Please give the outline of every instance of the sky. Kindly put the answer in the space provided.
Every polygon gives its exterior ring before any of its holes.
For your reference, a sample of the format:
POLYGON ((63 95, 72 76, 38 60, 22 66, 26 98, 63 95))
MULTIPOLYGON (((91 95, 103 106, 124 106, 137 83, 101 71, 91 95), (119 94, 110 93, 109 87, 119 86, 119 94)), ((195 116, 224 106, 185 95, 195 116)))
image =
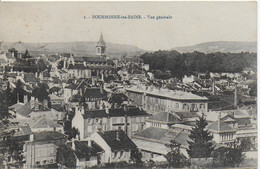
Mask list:
POLYGON ((195 45, 199 43, 215 41, 230 41, 253 42, 257 42, 257 6, 256 2, 0 2, 0 41, 7 42, 18 42, 16 41, 40 43, 41 42, 62 42, 85 41, 98 41, 99 37, 102 31, 105 42, 133 45, 146 50, 167 50, 175 47, 195 45), (143 19, 91 19, 91 15, 141 15, 143 19), (148 19, 146 15, 157 16, 172 16, 172 19, 157 20, 155 19, 148 19), (83 19, 85 15, 88 19, 83 19))

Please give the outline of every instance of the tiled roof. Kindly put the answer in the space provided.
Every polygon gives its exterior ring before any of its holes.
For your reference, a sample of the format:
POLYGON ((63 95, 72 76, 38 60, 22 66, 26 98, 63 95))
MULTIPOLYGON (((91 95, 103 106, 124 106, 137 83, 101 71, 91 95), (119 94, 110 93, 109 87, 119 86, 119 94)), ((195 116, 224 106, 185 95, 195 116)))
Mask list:
POLYGON ((39 82, 40 80, 34 76, 36 75, 32 73, 24 73, 24 81, 27 82, 39 82))
POLYGON ((46 118, 48 117, 42 116, 42 117, 38 119, 40 120, 37 120, 32 126, 31 124, 31 128, 51 128, 62 127, 62 126, 54 122, 50 119, 46 118))
POLYGON ((78 159, 83 158, 87 158, 87 159, 91 157, 89 156, 96 156, 98 152, 100 152, 105 151, 102 148, 93 141, 91 141, 91 147, 88 147, 88 141, 74 141, 75 147, 75 148, 74 152, 78 159))
POLYGON ((28 135, 32 134, 32 133, 31 129, 29 125, 25 126, 22 126, 21 129, 20 127, 18 132, 15 132, 14 136, 21 136, 28 135))
POLYGON ((57 131, 43 131, 39 132, 33 132, 34 137, 34 141, 45 141, 54 140, 58 140, 66 138, 67 136, 57 131))
POLYGON ((154 96, 167 98, 177 100, 183 101, 188 100, 195 100, 204 101, 208 101, 208 99, 207 97, 203 97, 190 93, 181 91, 177 91, 166 89, 158 89, 155 87, 141 86, 139 87, 137 86, 133 86, 125 90, 139 93, 146 93, 146 95, 150 95, 154 96))
POLYGON ((105 110, 85 110, 84 113, 83 117, 86 119, 91 118, 99 118, 108 117, 108 114, 106 114, 105 110))
POLYGON ((6 64, 7 62, 5 60, 0 58, 0 63, 2 64, 6 64))
POLYGON ((175 112, 181 119, 185 119, 190 118, 198 117, 200 116, 196 113, 198 112, 175 112))
POLYGON ((27 116, 25 117, 29 116, 29 115, 33 110, 33 108, 31 108, 31 101, 29 101, 29 102, 22 106, 18 109, 16 110, 16 114, 17 113, 23 116, 27 116))
POLYGON ((85 66, 83 65, 85 64, 73 64, 75 65, 71 64, 68 66, 68 69, 89 69, 89 67, 85 66))
POLYGON ((84 61, 88 63, 96 63, 96 62, 100 63, 104 63, 107 61, 105 59, 100 57, 94 56, 95 57, 83 56, 77 56, 73 57, 73 58, 75 62, 79 62, 83 63, 84 61))
POLYGON ((80 94, 76 94, 74 95, 73 95, 71 99, 68 101, 73 102, 80 102, 82 100, 82 96, 80 94))
POLYGON ((25 104, 22 103, 17 103, 9 107, 9 109, 13 109, 16 110, 20 108, 25 104))
POLYGON ((52 77, 54 83, 57 84, 61 84, 61 80, 57 77, 52 77))
POLYGON ((100 88, 86 88, 84 92, 85 99, 86 98, 105 98, 107 95, 107 93, 104 89, 102 94, 100 88))
POLYGON ((90 118, 94 118, 111 117, 124 117, 126 115, 131 117, 132 116, 149 116, 145 111, 141 110, 138 108, 129 108, 126 112, 123 108, 120 108, 116 109, 111 109, 107 110, 109 111, 107 115, 106 110, 85 110, 84 113, 83 117, 86 119, 90 118))
POLYGON ((128 150, 136 148, 136 146, 132 140, 126 135, 124 131, 120 130, 116 131, 102 131, 97 133, 104 139, 104 140, 112 150, 112 151, 116 150, 120 151, 121 150, 128 150), (118 138, 117 140, 117 136, 118 134, 118 138))
POLYGON ((227 131, 235 132, 236 130, 228 125, 226 123, 219 119, 219 120, 216 121, 208 125, 207 128, 209 131, 222 132, 229 132, 227 131))
POLYGON ((177 123, 181 122, 181 120, 178 115, 177 115, 173 113, 164 112, 160 112, 156 114, 148 119, 146 120, 149 121, 154 121, 158 122, 167 123, 167 124, 169 123, 173 124, 171 123, 177 123))
POLYGON ((109 100, 109 102, 116 103, 122 103, 123 101, 127 101, 128 99, 128 98, 125 94, 121 93, 112 93, 112 95, 109 100))
POLYGON ((136 136, 140 138, 140 137, 144 139, 150 140, 164 142, 162 143, 167 143, 171 140, 172 140, 176 137, 178 133, 176 131, 167 129, 159 128, 150 127, 148 128, 147 128, 133 135, 135 136, 132 137, 136 137, 136 136))

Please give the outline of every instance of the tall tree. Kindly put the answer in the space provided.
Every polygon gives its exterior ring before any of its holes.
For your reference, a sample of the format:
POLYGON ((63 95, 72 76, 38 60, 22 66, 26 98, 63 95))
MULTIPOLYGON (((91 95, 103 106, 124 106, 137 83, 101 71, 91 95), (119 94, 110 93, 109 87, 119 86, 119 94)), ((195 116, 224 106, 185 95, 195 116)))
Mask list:
POLYGON ((214 166, 217 167, 238 167, 241 162, 243 161, 244 157, 241 146, 238 146, 235 142, 229 147, 221 147, 215 150, 214 149, 213 156, 214 166))
POLYGON ((193 141, 188 141, 189 145, 189 147, 187 150, 188 153, 191 158, 205 158, 210 157, 212 152, 214 149, 213 140, 212 142, 213 137, 209 132, 209 131, 205 129, 208 124, 204 116, 204 114, 202 114, 202 116, 196 121, 196 125, 192 130, 190 133, 189 138, 193 141))
POLYGON ((18 52, 15 48, 11 48, 7 50, 9 51, 7 52, 14 53, 14 57, 17 58, 18 54, 18 52))
POLYGON ((164 145, 170 149, 170 150, 165 156, 171 168, 172 167, 176 168, 185 167, 188 163, 187 164, 187 159, 182 153, 181 155, 180 148, 181 144, 180 144, 173 140, 172 140, 169 142, 171 143, 164 145))

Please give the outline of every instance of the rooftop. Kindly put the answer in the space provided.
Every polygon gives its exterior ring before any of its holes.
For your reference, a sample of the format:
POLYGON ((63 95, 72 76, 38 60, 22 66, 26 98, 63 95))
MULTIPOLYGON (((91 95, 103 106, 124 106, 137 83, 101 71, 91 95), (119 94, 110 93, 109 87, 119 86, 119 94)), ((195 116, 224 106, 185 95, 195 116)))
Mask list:
POLYGON ((116 109, 108 109, 108 113, 106 113, 106 110, 85 110, 84 113, 83 117, 86 119, 90 118, 94 118, 111 117, 118 117, 127 115, 128 116, 149 116, 145 111, 141 110, 138 108, 127 108, 129 109, 125 111, 123 108, 118 108, 116 109))
POLYGON ((132 140, 126 135, 124 131, 120 130, 118 131, 102 131, 97 133, 104 139, 104 140, 112 150, 112 151, 116 150, 120 151, 121 150, 127 150, 136 148, 136 146, 132 140))
POLYGON ((235 132, 236 130, 228 125, 226 123, 219 119, 219 120, 216 121, 208 125, 207 128, 209 131, 218 132, 218 133, 223 132, 235 132))
POLYGON ((165 123, 170 124, 177 123, 181 122, 181 120, 179 116, 174 113, 164 112, 160 112, 156 114, 148 119, 146 120, 149 121, 153 121, 165 123))
POLYGON ((65 139, 67 136, 57 131, 42 131, 40 132, 33 132, 34 137, 34 141, 43 141, 56 140, 65 139))
POLYGON ((208 99, 207 97, 203 97, 190 93, 181 91, 177 91, 166 89, 157 88, 153 86, 133 86, 131 87, 126 89, 127 91, 131 91, 139 93, 144 93, 147 95, 151 95, 161 97, 168 98, 176 100, 195 100, 204 101, 208 101, 208 99))

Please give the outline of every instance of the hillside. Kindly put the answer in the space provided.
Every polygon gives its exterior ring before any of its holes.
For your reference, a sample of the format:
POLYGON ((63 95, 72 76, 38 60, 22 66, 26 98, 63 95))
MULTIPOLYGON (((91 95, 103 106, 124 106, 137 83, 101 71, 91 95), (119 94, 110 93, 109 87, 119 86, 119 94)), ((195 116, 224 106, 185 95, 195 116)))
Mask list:
MULTIPOLYGON (((2 45, 4 49, 6 51, 11 48, 16 48, 19 52, 23 52, 27 49, 28 49, 30 54, 40 54, 38 53, 51 54, 69 52, 73 53, 76 55, 95 55, 96 51, 96 42, 68 42, 46 43, 32 43, 17 42, 13 43, 3 43, 2 45)), ((139 55, 145 52, 145 51, 134 46, 130 45, 107 43, 107 47, 106 50, 107 56, 111 58, 125 56, 134 56, 139 55)))
POLYGON ((176 50, 181 53, 184 53, 196 51, 206 53, 221 52, 226 53, 230 52, 231 53, 250 52, 252 52, 256 53, 257 51, 257 43, 255 42, 238 42, 220 41, 214 41, 216 42, 211 42, 201 43, 196 45, 183 47, 177 47, 172 49, 172 50, 176 50))

